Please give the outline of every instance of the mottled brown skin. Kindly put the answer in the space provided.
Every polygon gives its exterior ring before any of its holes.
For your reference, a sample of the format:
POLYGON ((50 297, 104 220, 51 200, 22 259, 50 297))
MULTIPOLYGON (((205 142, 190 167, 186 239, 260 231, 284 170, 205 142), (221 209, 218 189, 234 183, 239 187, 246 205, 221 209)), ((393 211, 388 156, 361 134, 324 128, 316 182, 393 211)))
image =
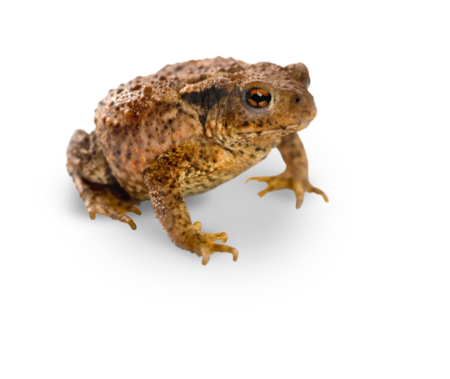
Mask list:
POLYGON ((110 91, 105 99, 100 102, 95 116, 96 130, 89 135, 80 129, 74 133, 67 151, 68 160, 67 167, 92 219, 99 213, 129 224, 135 230, 135 223, 125 212, 141 213, 136 207, 142 201, 150 199, 155 212, 163 228, 174 244, 201 257, 204 265, 214 252, 230 252, 237 259, 237 249, 214 242, 220 240, 226 243, 227 233, 204 233, 200 222, 192 223, 184 198, 210 190, 242 173, 265 158, 274 146, 279 149, 286 164, 286 170, 278 176, 250 178, 268 183, 268 187, 258 195, 285 188, 294 190, 298 209, 301 205, 305 191, 320 194, 328 201, 325 193, 309 184, 307 156, 297 132, 307 127, 317 114, 313 97, 308 91, 310 80, 307 68, 302 64, 294 64, 284 67, 269 63, 248 64, 230 58, 226 59, 218 57, 166 66, 154 75, 139 77, 110 91), (254 89, 261 89, 263 94, 271 94, 270 102, 260 102, 266 107, 255 109, 256 101, 246 99, 246 95, 255 93, 254 89))

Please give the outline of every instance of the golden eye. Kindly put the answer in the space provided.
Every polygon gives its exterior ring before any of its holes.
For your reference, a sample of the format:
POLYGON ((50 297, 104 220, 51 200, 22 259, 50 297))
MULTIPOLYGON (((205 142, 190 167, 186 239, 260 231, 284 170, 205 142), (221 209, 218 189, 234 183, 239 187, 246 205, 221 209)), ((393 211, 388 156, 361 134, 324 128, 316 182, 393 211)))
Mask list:
POLYGON ((272 97, 270 93, 263 89, 257 88, 253 89, 250 89, 246 94, 246 100, 248 104, 254 108, 263 108, 267 106, 270 102, 272 97))

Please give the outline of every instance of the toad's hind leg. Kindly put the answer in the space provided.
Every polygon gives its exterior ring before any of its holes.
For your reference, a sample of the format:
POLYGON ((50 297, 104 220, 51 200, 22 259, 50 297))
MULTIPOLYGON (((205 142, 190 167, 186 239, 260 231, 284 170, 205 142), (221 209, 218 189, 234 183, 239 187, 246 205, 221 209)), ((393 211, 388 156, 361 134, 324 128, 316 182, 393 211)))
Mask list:
POLYGON ((141 203, 137 200, 132 198, 119 186, 112 173, 94 133, 88 135, 85 131, 77 130, 72 137, 67 150, 67 168, 85 205, 91 219, 95 219, 96 213, 106 215, 113 219, 129 224, 132 229, 137 229, 133 220, 124 213, 128 212, 133 212, 139 215, 141 214, 140 210, 135 206, 141 203))

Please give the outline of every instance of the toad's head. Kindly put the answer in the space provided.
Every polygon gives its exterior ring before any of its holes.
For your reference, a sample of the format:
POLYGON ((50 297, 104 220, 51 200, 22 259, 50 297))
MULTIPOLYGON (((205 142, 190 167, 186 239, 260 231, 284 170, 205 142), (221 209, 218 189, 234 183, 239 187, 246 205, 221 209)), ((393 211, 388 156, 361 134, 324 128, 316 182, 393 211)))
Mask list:
POLYGON ((224 73, 220 76, 212 77, 186 87, 181 92, 182 99, 196 106, 199 113, 199 118, 204 125, 207 136, 213 136, 214 134, 246 139, 261 137, 267 138, 271 136, 276 138, 289 133, 299 131, 307 127, 316 116, 317 112, 313 97, 308 90, 310 79, 307 67, 303 63, 294 64, 283 67, 268 63, 259 63, 232 74, 224 73))
POLYGON ((260 135, 278 135, 301 130, 307 127, 317 114, 316 108, 313 97, 308 91, 310 80, 308 71, 305 65, 301 64, 290 65, 284 68, 267 66, 263 63, 254 66, 253 70, 249 69, 237 89, 238 93, 234 103, 234 112, 239 114, 242 122, 236 122, 233 126, 235 134, 245 137, 254 137, 260 135))

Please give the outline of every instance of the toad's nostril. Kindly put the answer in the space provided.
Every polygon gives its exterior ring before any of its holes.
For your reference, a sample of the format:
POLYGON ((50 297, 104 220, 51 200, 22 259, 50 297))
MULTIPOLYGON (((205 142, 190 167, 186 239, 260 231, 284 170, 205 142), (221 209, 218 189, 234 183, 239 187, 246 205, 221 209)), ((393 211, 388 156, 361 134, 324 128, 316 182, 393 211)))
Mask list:
POLYGON ((300 98, 296 98, 295 100, 297 104, 298 103, 300 102, 300 98))

